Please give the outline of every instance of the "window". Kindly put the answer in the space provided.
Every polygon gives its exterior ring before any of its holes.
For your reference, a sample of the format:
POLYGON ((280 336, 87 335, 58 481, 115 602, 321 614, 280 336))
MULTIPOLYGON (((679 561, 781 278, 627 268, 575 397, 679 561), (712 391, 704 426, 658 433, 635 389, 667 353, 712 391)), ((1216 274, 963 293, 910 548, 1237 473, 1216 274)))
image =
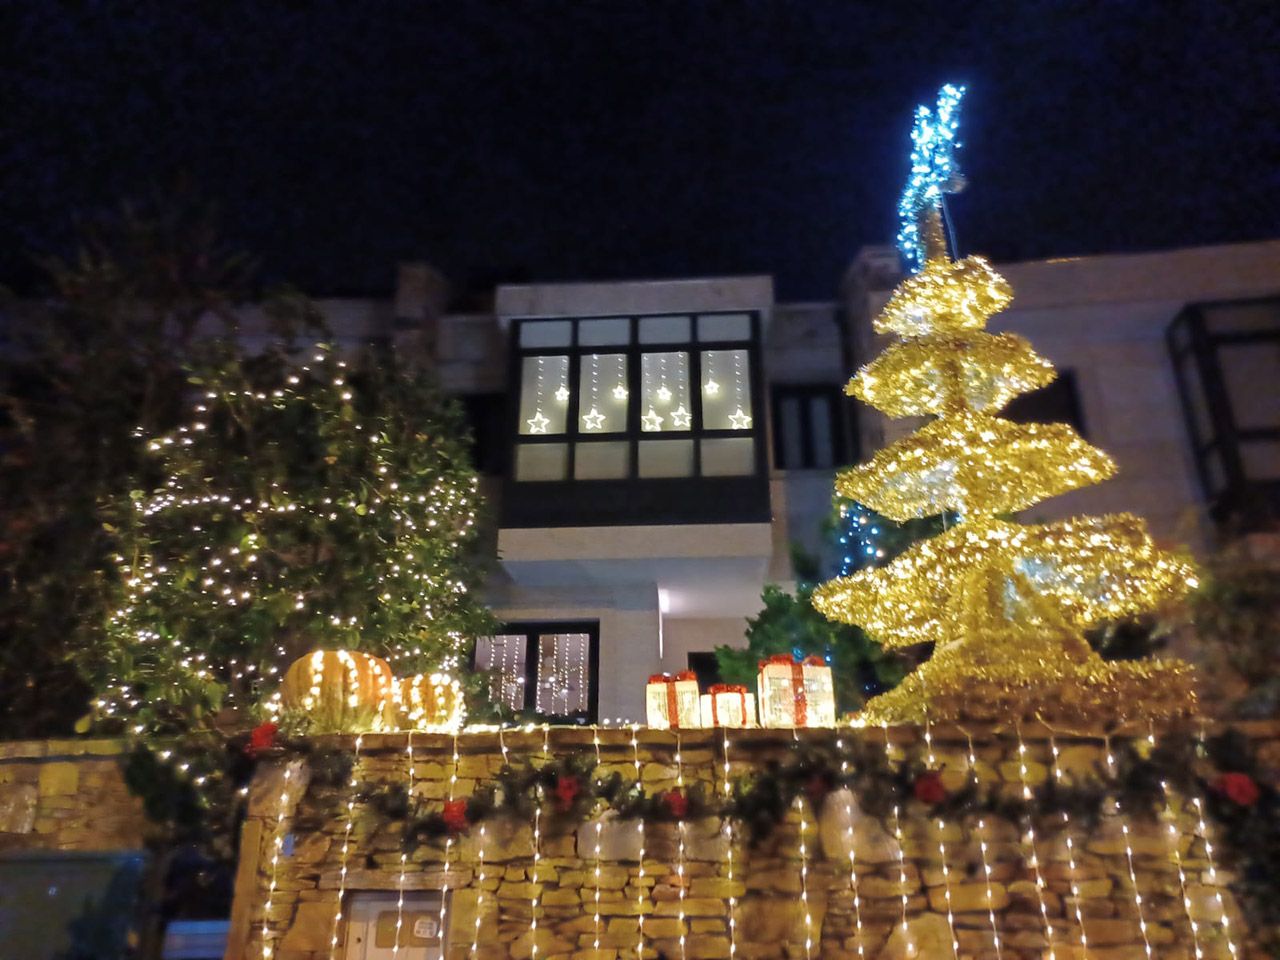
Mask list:
POLYGON ((773 432, 774 466, 779 469, 828 469, 849 461, 843 417, 843 398, 840 387, 835 385, 776 385, 773 389, 773 432))
POLYGON ((1054 381, 1046 386, 1015 397, 1000 413, 1002 417, 1020 423, 1054 422, 1070 424, 1083 436, 1086 432, 1074 372, 1069 370, 1062 370, 1054 381))
POLYGON ((597 622, 509 624, 501 634, 477 639, 474 665, 476 670, 490 673, 490 699, 514 711, 535 713, 541 718, 585 723, 594 721, 597 715, 599 627, 597 622))
POLYGON ((756 441, 754 348, 758 323, 755 313, 740 313, 521 320, 516 323, 516 371, 519 381, 514 480, 520 483, 747 476, 763 472, 756 441))

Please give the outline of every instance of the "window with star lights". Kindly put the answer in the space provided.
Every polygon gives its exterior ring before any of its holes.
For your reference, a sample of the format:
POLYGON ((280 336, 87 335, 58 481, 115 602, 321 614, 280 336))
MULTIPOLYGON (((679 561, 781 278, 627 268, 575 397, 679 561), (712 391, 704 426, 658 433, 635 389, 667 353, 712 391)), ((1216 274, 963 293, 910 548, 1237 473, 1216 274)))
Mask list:
POLYGON ((517 483, 588 481, 630 481, 751 476, 763 470, 758 447, 755 373, 759 318, 751 312, 712 313, 516 320, 514 327, 515 359, 513 373, 518 377, 513 478, 517 483))

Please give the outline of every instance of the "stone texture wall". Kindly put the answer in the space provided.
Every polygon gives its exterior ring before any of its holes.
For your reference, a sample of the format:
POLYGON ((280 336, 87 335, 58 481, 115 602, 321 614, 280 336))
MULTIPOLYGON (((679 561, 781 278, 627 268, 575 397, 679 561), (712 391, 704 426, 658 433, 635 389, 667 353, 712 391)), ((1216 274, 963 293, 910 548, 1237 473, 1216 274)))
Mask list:
MULTIPOLYGON (((773 836, 755 847, 714 820, 687 824, 682 832, 674 825, 609 822, 566 825, 540 820, 536 854, 533 824, 494 820, 453 842, 421 845, 402 866, 397 822, 375 827, 357 806, 346 863, 345 890, 394 890, 399 887, 451 890, 448 960, 618 960, 636 956, 641 938, 645 958, 708 960, 823 957, 838 960, 925 958, 1191 960, 1198 946, 1206 960, 1232 957, 1223 911, 1240 958, 1255 956, 1231 892, 1210 882, 1210 859, 1193 810, 1181 800, 1161 825, 1111 814, 1088 832, 1076 827, 1035 835, 1033 852, 1020 825, 987 817, 981 830, 939 825, 915 802, 903 807, 898 825, 855 814, 836 793, 822 816, 797 809, 773 836), (854 837, 853 870, 846 848, 854 837)), ((266 888, 276 884, 265 932, 275 960, 327 959, 342 873, 348 788, 312 786, 303 761, 263 768, 255 784, 244 832, 228 960, 261 957, 266 888), (273 866, 276 838, 292 837, 273 866)), ((468 734, 455 739, 421 734, 413 737, 413 795, 431 801, 468 794, 502 766, 504 745, 513 758, 595 749, 591 730, 562 728, 504 734, 468 734)), ((630 778, 638 754, 645 788, 657 792, 683 780, 722 790, 725 758, 722 731, 640 731, 633 749, 630 731, 604 730, 599 733, 601 764, 630 778)), ((1015 737, 988 731, 975 736, 978 777, 1020 795, 1024 774, 1015 737)), ((408 744, 404 734, 363 737, 358 780, 407 783, 408 744)), ((729 774, 734 778, 784 754, 793 739, 790 731, 730 731, 729 774)), ((967 739, 959 731, 934 728, 933 745, 949 788, 960 788, 969 776, 967 739)), ((1105 758, 1102 736, 1061 736, 1059 765, 1068 773, 1088 771, 1105 758)), ((1051 773, 1049 740, 1026 731, 1025 779, 1034 786, 1051 773)), ((884 731, 798 731, 799 738, 869 737, 883 744, 884 731)), ((1253 732, 1275 758, 1280 729, 1259 726, 1253 732)), ((916 738, 921 731, 903 728, 886 734, 894 746, 916 738)), ((1216 879, 1229 882, 1231 872, 1220 863, 1216 879)))
POLYGON ((129 793, 122 776, 119 760, 122 748, 118 741, 68 740, 64 741, 28 741, 0 743, 0 853, 11 850, 106 851, 141 849, 147 826, 140 801, 129 793))

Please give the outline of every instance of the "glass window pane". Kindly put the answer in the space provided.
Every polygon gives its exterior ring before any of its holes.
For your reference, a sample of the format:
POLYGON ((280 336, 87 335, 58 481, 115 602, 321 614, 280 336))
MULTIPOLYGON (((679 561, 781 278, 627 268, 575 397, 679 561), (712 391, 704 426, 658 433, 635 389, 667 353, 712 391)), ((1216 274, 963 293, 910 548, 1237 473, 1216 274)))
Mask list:
POLYGON ((606 319, 588 319, 579 321, 578 342, 580 346, 627 345, 630 341, 630 320, 626 318, 608 318, 606 319))
POLYGON ((663 343, 676 343, 689 342, 691 338, 691 319, 687 316, 657 316, 655 317, 644 317, 639 320, 639 340, 640 344, 663 343))
POLYGON ((556 434, 565 433, 569 395, 568 382, 569 361, 567 356, 526 356, 522 361, 519 434, 526 435, 556 434))
POLYGON ((743 313, 730 314, 702 315, 698 317, 698 340, 705 341, 749 340, 751 336, 751 315, 743 313))
POLYGON ((1280 390, 1276 386, 1280 379, 1280 340, 1221 345, 1218 349, 1218 358, 1235 424, 1240 430, 1280 428, 1280 390))
POLYGON ((703 407, 703 429, 748 429, 752 426, 750 381, 747 349, 707 350, 701 352, 701 400, 703 407))
POLYGON ((777 466, 782 469, 797 469, 803 465, 800 407, 800 399, 794 396, 781 397, 778 403, 778 419, 777 426, 781 441, 781 462, 777 466))
POLYGON ((754 451, 754 440, 748 438, 714 438, 701 441, 701 472, 703 476, 738 476, 755 474, 754 451))
POLYGON ((1239 450, 1246 479, 1251 482, 1272 482, 1280 479, 1280 441, 1270 440, 1257 440, 1241 442, 1239 450))
POLYGON ((809 466, 816 468, 827 468, 834 465, 833 427, 831 415, 831 398, 820 396, 810 398, 810 420, 813 460, 809 466))
POLYGON ((692 424, 692 404, 689 389, 689 355, 685 352, 656 352, 643 354, 641 358, 641 430, 648 433, 689 431, 692 424))
POLYGON ((520 322, 519 345, 526 348, 538 348, 570 346, 572 333, 572 320, 534 320, 520 322))
POLYGON ((557 633, 538 635, 538 664, 535 703, 536 710, 545 716, 568 716, 589 711, 590 636, 584 633, 557 633))
POLYGON ((689 440, 642 440, 638 446, 638 475, 643 478, 686 477, 693 475, 693 442, 689 440))
POLYGON ((491 699, 517 711, 523 710, 525 703, 526 669, 526 636, 521 633, 477 638, 475 659, 477 671, 492 671, 489 686, 491 699))
POLYGON ((629 474, 629 454, 630 444, 624 441, 579 443, 575 445, 574 478, 580 480, 625 479, 629 474))
POLYGON ((568 446, 564 443, 551 443, 549 444, 521 444, 517 445, 515 474, 518 481, 556 481, 566 479, 568 446))
POLYGON ((625 354, 588 354, 580 359, 579 405, 578 412, 580 431, 593 434, 622 432, 626 430, 629 397, 627 383, 627 358, 625 354))

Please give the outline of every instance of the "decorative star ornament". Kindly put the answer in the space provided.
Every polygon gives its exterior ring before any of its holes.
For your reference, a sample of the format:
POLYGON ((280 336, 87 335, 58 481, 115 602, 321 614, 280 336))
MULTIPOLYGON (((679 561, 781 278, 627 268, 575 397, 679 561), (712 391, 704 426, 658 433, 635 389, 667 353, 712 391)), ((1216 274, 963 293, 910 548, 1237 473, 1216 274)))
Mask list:
POLYGON ((582 417, 585 430, 601 430, 606 419, 605 415, 601 414, 594 405, 588 413, 582 417))
POLYGON ((672 393, 665 385, 661 385, 656 392, 656 396, 660 401, 665 403, 670 401, 672 397, 672 393))
POLYGON ((628 395, 626 387, 620 384, 613 388, 612 393, 615 399, 621 401, 626 399, 628 395))
POLYGON ((529 426, 531 434, 546 434, 549 423, 549 419, 542 415, 541 411, 537 410, 534 416, 526 421, 529 426))
POLYGON ((751 423, 751 417, 744 412, 740 406, 739 406, 734 414, 729 417, 730 422, 733 429, 746 429, 750 427, 751 423))
POLYGON ((560 402, 564 403, 568 401, 570 393, 566 386, 563 385, 559 387, 555 393, 555 398, 560 402))
POLYGON ((664 418, 660 415, 651 407, 648 412, 642 419, 643 429, 646 431, 660 431, 664 418))
POLYGON ((674 427, 683 429, 689 427, 691 423, 691 414, 682 403, 671 415, 671 419, 674 427))
POLYGON ((713 379, 706 380, 704 387, 704 392, 709 396, 714 396, 718 395, 721 386, 713 379))

